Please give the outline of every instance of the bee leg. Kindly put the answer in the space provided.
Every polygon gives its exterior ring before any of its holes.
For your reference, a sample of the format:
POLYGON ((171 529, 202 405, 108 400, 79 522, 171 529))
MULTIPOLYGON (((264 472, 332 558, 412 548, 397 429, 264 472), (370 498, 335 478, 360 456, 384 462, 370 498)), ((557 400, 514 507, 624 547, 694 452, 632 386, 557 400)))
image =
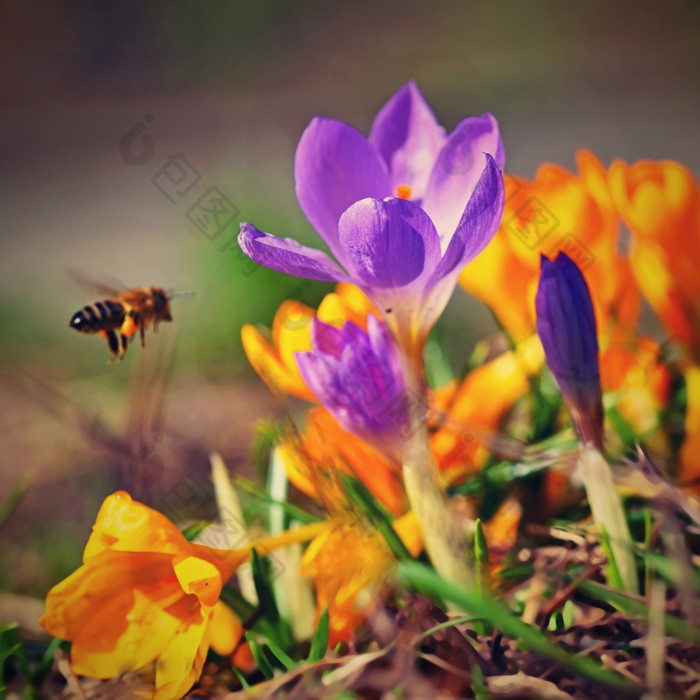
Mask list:
POLYGON ((99 333, 107 339, 109 348, 112 354, 109 361, 110 363, 114 362, 117 356, 119 349, 119 342, 115 333, 113 330, 110 330, 99 333))
POLYGON ((139 326, 141 343, 142 348, 145 348, 145 327, 142 321, 139 326))
POLYGON ((119 339, 119 359, 120 363, 122 361, 126 353, 129 337, 120 332, 119 339))
POLYGON ((128 338, 132 336, 135 332, 137 327, 134 316, 130 312, 125 318, 122 324, 120 329, 120 333, 123 337, 128 338))

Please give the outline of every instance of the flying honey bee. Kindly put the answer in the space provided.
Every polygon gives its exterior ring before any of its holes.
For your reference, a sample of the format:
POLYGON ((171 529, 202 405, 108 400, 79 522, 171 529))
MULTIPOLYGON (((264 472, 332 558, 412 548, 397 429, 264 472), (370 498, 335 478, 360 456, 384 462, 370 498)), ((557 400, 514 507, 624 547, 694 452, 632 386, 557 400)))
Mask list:
POLYGON ((162 287, 136 287, 119 291, 102 284, 90 284, 109 298, 87 305, 73 315, 70 321, 70 327, 82 333, 98 334, 107 340, 112 355, 110 361, 123 360, 129 340, 138 330, 140 335, 141 346, 145 348, 145 329, 153 322, 153 332, 157 332, 159 322, 172 322, 172 317, 169 303, 172 298, 183 296, 192 296, 194 292, 167 293, 162 287))

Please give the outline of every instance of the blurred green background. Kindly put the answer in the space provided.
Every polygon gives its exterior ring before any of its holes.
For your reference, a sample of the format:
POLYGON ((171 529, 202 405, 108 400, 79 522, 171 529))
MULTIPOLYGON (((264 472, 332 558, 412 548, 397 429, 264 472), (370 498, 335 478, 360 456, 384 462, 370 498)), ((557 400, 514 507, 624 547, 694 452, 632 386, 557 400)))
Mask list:
MULTIPOLYGON (((248 446, 258 419, 285 411, 247 368, 239 339, 243 322, 269 324, 277 304, 290 296, 314 305, 329 288, 250 267, 233 242, 240 220, 251 220, 261 229, 312 243, 315 237, 294 198, 293 155, 301 131, 315 114, 336 117, 367 131, 378 108, 405 81, 415 79, 443 125, 450 129, 463 117, 490 111, 500 120, 510 172, 530 176, 543 160, 572 167, 575 148, 587 146, 603 159, 674 158, 697 171, 700 165, 700 7, 697 2, 498 2, 388 2, 252 1, 222 3, 65 0, 49 4, 33 1, 0 5, 0 188, 2 227, 0 266, 0 503, 20 483, 32 483, 23 500, 1 528, 0 587, 39 595, 76 566, 99 502, 112 490, 125 487, 174 516, 210 509, 207 452, 218 448, 236 471, 249 471, 248 446), (122 365, 108 365, 106 342, 70 331, 67 322, 76 310, 100 297, 75 285, 66 271, 72 267, 92 276, 110 275, 130 286, 146 284, 196 292, 196 297, 173 302, 174 322, 148 335, 146 352, 133 345, 122 365), (188 219, 187 212, 210 187, 216 187, 238 212, 224 232, 211 241, 188 219), (182 156, 201 175, 195 186, 173 203, 152 182, 172 156, 182 156), (120 155, 119 142, 141 121, 153 145, 153 156, 141 165, 130 164, 120 155), (181 495, 183 480, 193 493, 181 495)), ((465 360, 475 340, 494 328, 487 311, 458 290, 439 329, 456 366, 465 360)))

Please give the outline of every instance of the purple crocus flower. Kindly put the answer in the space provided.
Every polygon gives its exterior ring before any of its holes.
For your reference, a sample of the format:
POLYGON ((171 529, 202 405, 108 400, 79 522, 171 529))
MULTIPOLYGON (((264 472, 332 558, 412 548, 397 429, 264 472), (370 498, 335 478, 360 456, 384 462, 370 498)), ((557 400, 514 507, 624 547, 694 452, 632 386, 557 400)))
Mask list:
POLYGON ((320 251, 264 233, 248 223, 241 224, 239 243, 244 252, 258 263, 295 276, 326 281, 346 281, 360 286, 385 313, 402 347, 413 354, 421 351, 425 337, 450 298, 461 269, 488 244, 500 223, 503 206, 503 147, 495 119, 489 114, 463 120, 449 136, 441 128, 415 85, 411 82, 400 89, 378 113, 368 139, 352 127, 335 120, 314 118, 302 135, 295 158, 296 191, 301 208, 335 256, 337 263, 320 251))
POLYGON ((296 353, 296 361, 304 380, 322 404, 336 419, 343 428, 374 444, 391 456, 397 454, 409 424, 408 408, 400 358, 394 341, 385 325, 370 313, 366 332, 349 320, 340 328, 326 324, 314 318, 312 329, 313 351, 296 353))
POLYGON ((556 380, 580 438, 584 443, 590 442, 602 448, 603 418, 595 314, 588 286, 578 267, 566 254, 560 251, 554 262, 541 256, 541 274, 535 301, 537 330, 544 349, 547 362, 556 380))

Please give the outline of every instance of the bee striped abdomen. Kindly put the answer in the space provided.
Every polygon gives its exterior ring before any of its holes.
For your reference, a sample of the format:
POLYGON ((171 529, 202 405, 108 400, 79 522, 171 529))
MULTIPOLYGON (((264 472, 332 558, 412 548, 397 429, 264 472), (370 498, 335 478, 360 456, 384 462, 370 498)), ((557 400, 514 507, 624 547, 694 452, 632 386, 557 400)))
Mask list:
MULTIPOLYGON (((174 296, 191 296, 191 292, 169 295, 163 288, 151 286, 126 289, 120 292, 115 291, 113 297, 101 300, 84 307, 72 316, 69 323, 70 327, 82 333, 99 335, 106 339, 112 355, 111 362, 117 359, 121 361, 125 355, 129 341, 138 330, 140 336, 141 346, 145 348, 145 330, 151 323, 155 332, 160 321, 173 321, 168 300, 174 296)), ((109 293, 104 287, 102 293, 109 293)))
POLYGON ((105 330, 118 329, 123 322, 126 314, 124 306, 120 303, 110 300, 104 300, 84 307, 79 311, 74 314, 70 321, 70 327, 84 333, 96 333, 105 330))

